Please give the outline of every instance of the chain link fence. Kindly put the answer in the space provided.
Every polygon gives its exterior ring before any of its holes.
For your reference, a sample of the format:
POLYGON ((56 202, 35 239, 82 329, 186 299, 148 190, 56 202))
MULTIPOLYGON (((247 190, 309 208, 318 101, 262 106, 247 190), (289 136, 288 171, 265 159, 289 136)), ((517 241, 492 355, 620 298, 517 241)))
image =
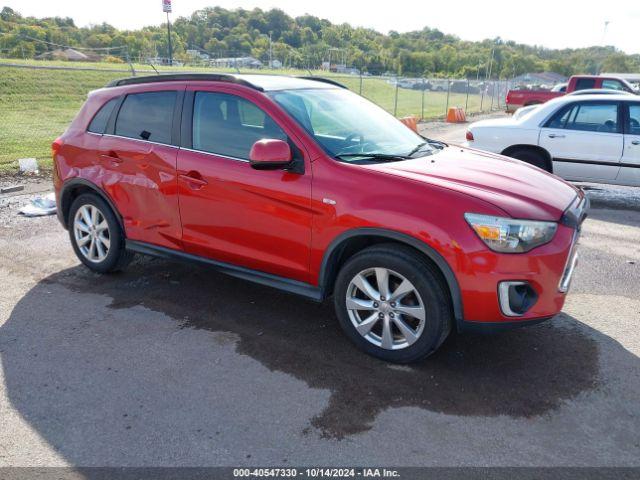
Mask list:
MULTIPOLYGON (((3 58, 0 62, 0 171, 15 171, 20 158, 35 157, 44 168, 50 165, 50 143, 64 131, 85 100, 89 91, 102 87, 112 80, 132 75, 125 65, 95 64, 76 65, 68 62, 57 63, 27 62, 20 64, 3 58)), ((504 101, 509 85, 509 81, 475 81, 458 79, 402 78, 361 75, 341 75, 329 72, 275 71, 288 74, 324 76, 335 80, 375 103, 397 117, 414 116, 422 120, 444 119, 449 107, 463 107, 467 115, 504 109, 504 101)), ((137 75, 154 75, 155 71, 149 65, 136 67, 137 75)), ((170 70, 177 73, 195 70, 189 67, 176 68, 170 70)), ((260 70, 242 70, 242 73, 266 73, 260 70)), ((197 70, 203 72, 215 70, 210 68, 197 70)), ((167 72, 166 66, 160 71, 167 72)))
POLYGON ((510 86, 510 82, 506 80, 478 81, 463 79, 378 77, 374 76, 346 75, 333 75, 330 77, 342 83, 350 89, 377 104, 396 117, 414 116, 423 121, 440 119, 446 117, 448 109, 452 107, 463 108, 468 115, 504 110, 506 94, 510 86))

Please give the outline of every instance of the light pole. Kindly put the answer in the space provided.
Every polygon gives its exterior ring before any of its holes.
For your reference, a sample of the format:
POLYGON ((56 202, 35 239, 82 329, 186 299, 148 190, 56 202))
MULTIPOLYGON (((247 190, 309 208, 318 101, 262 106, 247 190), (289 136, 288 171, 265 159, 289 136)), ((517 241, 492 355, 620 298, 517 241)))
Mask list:
POLYGON ((269 32, 269 34, 259 33, 259 37, 260 36, 268 38, 269 42, 269 46, 268 53, 269 61, 268 66, 269 68, 273 68, 273 60, 272 39, 272 32, 269 32))
POLYGON ((172 48, 171 33, 171 29, 169 16, 169 12, 167 12, 167 21, 168 41, 168 50, 169 62, 169 66, 172 66, 172 48))
POLYGON ((602 45, 603 47, 606 46, 605 43, 606 36, 609 24, 610 24, 610 21, 606 20, 605 19, 604 25, 602 41, 602 45))
POLYGON ((172 50, 171 33, 170 20, 169 15, 172 10, 172 5, 171 0, 163 0, 163 10, 167 15, 167 23, 168 45, 168 60, 169 66, 172 66, 173 61, 172 60, 172 50))
MULTIPOLYGON (((606 20, 605 19, 604 24, 602 40, 602 45, 603 49, 606 48, 606 36, 608 28, 610 21, 606 20)), ((604 59, 600 64, 598 68, 596 73, 601 74, 602 72, 603 67, 604 63, 604 59)))

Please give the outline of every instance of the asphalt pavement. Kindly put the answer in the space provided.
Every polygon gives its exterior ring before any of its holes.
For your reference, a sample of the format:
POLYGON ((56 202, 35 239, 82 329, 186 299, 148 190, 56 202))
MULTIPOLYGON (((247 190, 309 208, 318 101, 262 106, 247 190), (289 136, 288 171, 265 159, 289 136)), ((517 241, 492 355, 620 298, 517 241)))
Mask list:
MULTIPOLYGON (((420 364, 396 367, 363 355, 349 343, 339 329, 331 305, 318 305, 306 300, 200 268, 140 257, 123 273, 104 277, 88 272, 74 256, 66 233, 54 217, 24 219, 15 213, 33 194, 0 197, 0 466, 237 466, 241 465, 546 466, 640 466, 640 189, 586 185, 594 207, 583 229, 580 261, 563 314, 541 325, 490 336, 452 336, 436 354, 420 364)), ((458 139, 465 127, 439 127, 445 140, 458 139)))

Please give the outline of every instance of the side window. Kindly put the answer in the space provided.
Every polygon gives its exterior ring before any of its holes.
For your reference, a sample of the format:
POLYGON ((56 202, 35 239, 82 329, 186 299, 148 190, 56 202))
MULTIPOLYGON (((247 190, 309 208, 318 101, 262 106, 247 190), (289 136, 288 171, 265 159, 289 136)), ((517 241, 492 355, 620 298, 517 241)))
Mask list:
POLYGON ((87 129, 88 131, 93 133, 104 134, 109 118, 119 99, 120 98, 114 98, 105 103, 98 111, 93 118, 89 125, 87 129))
POLYGON ((614 103, 586 103, 575 106, 576 112, 568 118, 565 129, 573 130, 608 133, 615 133, 619 132, 618 117, 618 104, 614 103))
POLYGON ((240 121, 243 126, 255 127, 259 128, 264 126, 266 114, 256 106, 254 104, 244 101, 239 101, 238 104, 240 117, 240 121))
POLYGON ((595 87, 596 82, 594 78, 579 78, 576 82, 575 91, 580 90, 591 89, 595 87))
POLYGON ((210 92, 196 92, 194 101, 192 131, 192 148, 198 150, 241 159, 249 159, 249 152, 256 141, 266 138, 271 138, 287 140, 287 136, 277 124, 262 110, 252 103, 234 95, 210 92))
POLYGON ((569 119, 574 117, 577 108, 578 107, 575 106, 562 109, 554 115, 550 121, 545 126, 548 128, 560 129, 564 129, 569 121, 569 119))
POLYGON ((623 85, 621 81, 615 80, 603 80, 602 84, 602 88, 605 89, 611 89, 615 90, 624 91, 625 90, 623 85))
POLYGON ((146 140, 166 144, 171 144, 171 136, 173 113, 177 95, 176 91, 164 91, 160 92, 151 92, 127 95, 119 111, 115 127, 115 134, 130 138, 146 140))
POLYGON ((629 125, 628 132, 632 135, 640 135, 640 105, 636 104, 634 105, 629 105, 629 125))

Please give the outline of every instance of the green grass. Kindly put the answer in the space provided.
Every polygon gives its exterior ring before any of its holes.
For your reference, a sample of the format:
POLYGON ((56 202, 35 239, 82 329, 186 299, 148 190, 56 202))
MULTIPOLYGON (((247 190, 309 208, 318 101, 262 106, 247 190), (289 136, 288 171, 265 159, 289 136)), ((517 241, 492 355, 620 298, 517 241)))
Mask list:
MULTIPOLYGON (((122 72, 36 69, 0 66, 0 171, 16 171, 19 158, 36 157, 43 168, 51 167, 50 150, 51 142, 65 130, 85 100, 89 91, 102 87, 111 80, 128 76, 127 65, 99 63, 75 63, 51 61, 28 61, 9 59, 0 59, 1 63, 81 68, 122 69, 122 72)), ((363 77, 361 85, 359 76, 341 76, 325 72, 314 72, 318 75, 330 76, 384 108, 400 117, 409 115, 422 116, 422 92, 398 88, 397 110, 395 106, 396 87, 381 78, 363 77)), ((446 92, 424 92, 424 119, 444 117, 447 100, 446 92)), ((467 113, 480 111, 480 95, 469 95, 467 113)), ((450 94, 449 105, 464 107, 467 100, 466 95, 450 94)), ((188 67, 175 67, 171 71, 211 71, 211 69, 188 67)), ((149 65, 134 65, 137 72, 154 73, 149 65)), ((308 75, 308 72, 278 70, 278 74, 308 75)), ((484 110, 489 110, 491 100, 485 97, 484 110)), ((261 69, 260 73, 270 73, 261 69)))
MULTIPOLYGON (((363 77, 361 88, 360 83, 360 78, 356 76, 351 77, 341 77, 337 79, 353 91, 362 95, 391 113, 395 113, 399 117, 413 115, 425 119, 434 119, 446 116, 447 102, 447 92, 439 92, 425 91, 423 97, 423 91, 398 88, 397 109, 395 100, 396 86, 383 79, 377 78, 363 77)), ((468 100, 466 94, 450 93, 448 105, 465 108, 468 113, 480 112, 481 96, 476 94, 469 95, 468 100)), ((488 111, 490 107, 490 99, 485 97, 483 111, 488 111)))
POLYGON ((85 100, 89 91, 102 87, 110 80, 121 77, 120 73, 84 71, 78 72, 0 67, 0 170, 11 171, 17 169, 17 158, 35 157, 44 168, 51 166, 50 149, 52 141, 65 130, 85 100))

